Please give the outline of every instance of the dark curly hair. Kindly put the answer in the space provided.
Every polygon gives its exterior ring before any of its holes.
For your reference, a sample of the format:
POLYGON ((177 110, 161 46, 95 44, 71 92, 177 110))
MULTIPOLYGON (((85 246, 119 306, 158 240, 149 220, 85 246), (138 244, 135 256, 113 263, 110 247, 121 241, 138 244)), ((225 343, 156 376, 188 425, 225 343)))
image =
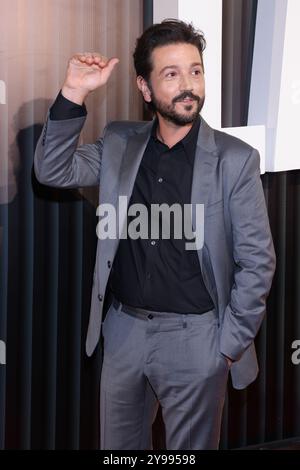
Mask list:
POLYGON ((152 51, 158 47, 176 43, 187 43, 195 46, 198 48, 203 66, 203 61, 202 54, 206 46, 206 42, 203 34, 195 29, 192 24, 188 24, 182 21, 174 19, 168 19, 151 26, 137 39, 135 50, 133 54, 134 64, 137 76, 142 76, 147 81, 149 80, 152 69, 153 68, 151 59, 152 51))

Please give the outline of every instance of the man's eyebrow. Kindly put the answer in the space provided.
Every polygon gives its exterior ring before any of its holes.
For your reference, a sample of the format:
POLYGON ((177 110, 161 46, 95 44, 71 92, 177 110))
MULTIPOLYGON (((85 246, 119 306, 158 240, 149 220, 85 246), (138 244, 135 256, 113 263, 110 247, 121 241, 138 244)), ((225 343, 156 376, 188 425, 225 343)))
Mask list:
POLYGON ((166 70, 170 68, 174 68, 178 69, 178 66, 176 65, 168 65, 164 67, 163 67, 159 73, 160 76, 165 70, 166 70))
MULTIPOLYGON (((178 65, 168 65, 164 67, 163 67, 159 73, 160 76, 165 70, 172 68, 173 69, 177 69, 179 68, 178 65)), ((191 64, 191 68, 195 67, 196 66, 201 66, 202 70, 203 68, 203 66, 201 62, 195 62, 191 64)))
POLYGON ((190 67, 201 66, 201 68, 203 68, 203 64, 200 62, 196 62, 190 65, 192 66, 190 67))

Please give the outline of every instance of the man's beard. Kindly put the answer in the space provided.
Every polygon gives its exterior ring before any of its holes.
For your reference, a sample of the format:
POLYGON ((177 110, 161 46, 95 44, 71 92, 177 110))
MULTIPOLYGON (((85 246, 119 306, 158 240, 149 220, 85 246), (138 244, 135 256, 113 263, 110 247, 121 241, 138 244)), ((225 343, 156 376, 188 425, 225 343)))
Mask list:
MULTIPOLYGON (((158 112, 162 117, 178 126, 183 126, 187 124, 193 123, 197 118, 204 105, 205 97, 200 97, 196 95, 189 91, 185 91, 183 92, 172 100, 171 104, 166 104, 161 101, 157 99, 152 89, 151 90, 151 107, 154 112, 158 112), (177 112, 175 108, 176 102, 184 100, 186 98, 190 98, 196 101, 197 105, 195 111, 190 114, 184 114, 177 112)), ((193 107, 193 103, 188 103, 184 106, 186 111, 191 111, 193 107)))

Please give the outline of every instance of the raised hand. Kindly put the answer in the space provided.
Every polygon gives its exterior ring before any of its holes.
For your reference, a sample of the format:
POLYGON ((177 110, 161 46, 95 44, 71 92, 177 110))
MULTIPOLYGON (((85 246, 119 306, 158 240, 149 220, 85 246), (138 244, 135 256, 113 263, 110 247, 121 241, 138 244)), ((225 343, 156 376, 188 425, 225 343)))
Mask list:
POLYGON ((65 81, 62 88, 62 94, 69 100, 81 105, 84 101, 87 95, 92 91, 104 85, 108 80, 115 66, 119 62, 119 58, 114 58, 108 59, 104 56, 98 53, 78 53, 69 60, 65 81))

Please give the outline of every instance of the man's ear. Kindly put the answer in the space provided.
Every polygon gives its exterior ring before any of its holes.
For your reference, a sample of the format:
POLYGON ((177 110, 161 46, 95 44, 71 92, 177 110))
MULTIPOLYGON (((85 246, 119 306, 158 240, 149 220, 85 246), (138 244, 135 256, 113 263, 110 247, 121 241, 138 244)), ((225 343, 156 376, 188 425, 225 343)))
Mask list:
POLYGON ((142 94, 144 99, 147 103, 151 102, 151 92, 148 85, 146 81, 142 76, 138 76, 137 79, 137 85, 142 94))

